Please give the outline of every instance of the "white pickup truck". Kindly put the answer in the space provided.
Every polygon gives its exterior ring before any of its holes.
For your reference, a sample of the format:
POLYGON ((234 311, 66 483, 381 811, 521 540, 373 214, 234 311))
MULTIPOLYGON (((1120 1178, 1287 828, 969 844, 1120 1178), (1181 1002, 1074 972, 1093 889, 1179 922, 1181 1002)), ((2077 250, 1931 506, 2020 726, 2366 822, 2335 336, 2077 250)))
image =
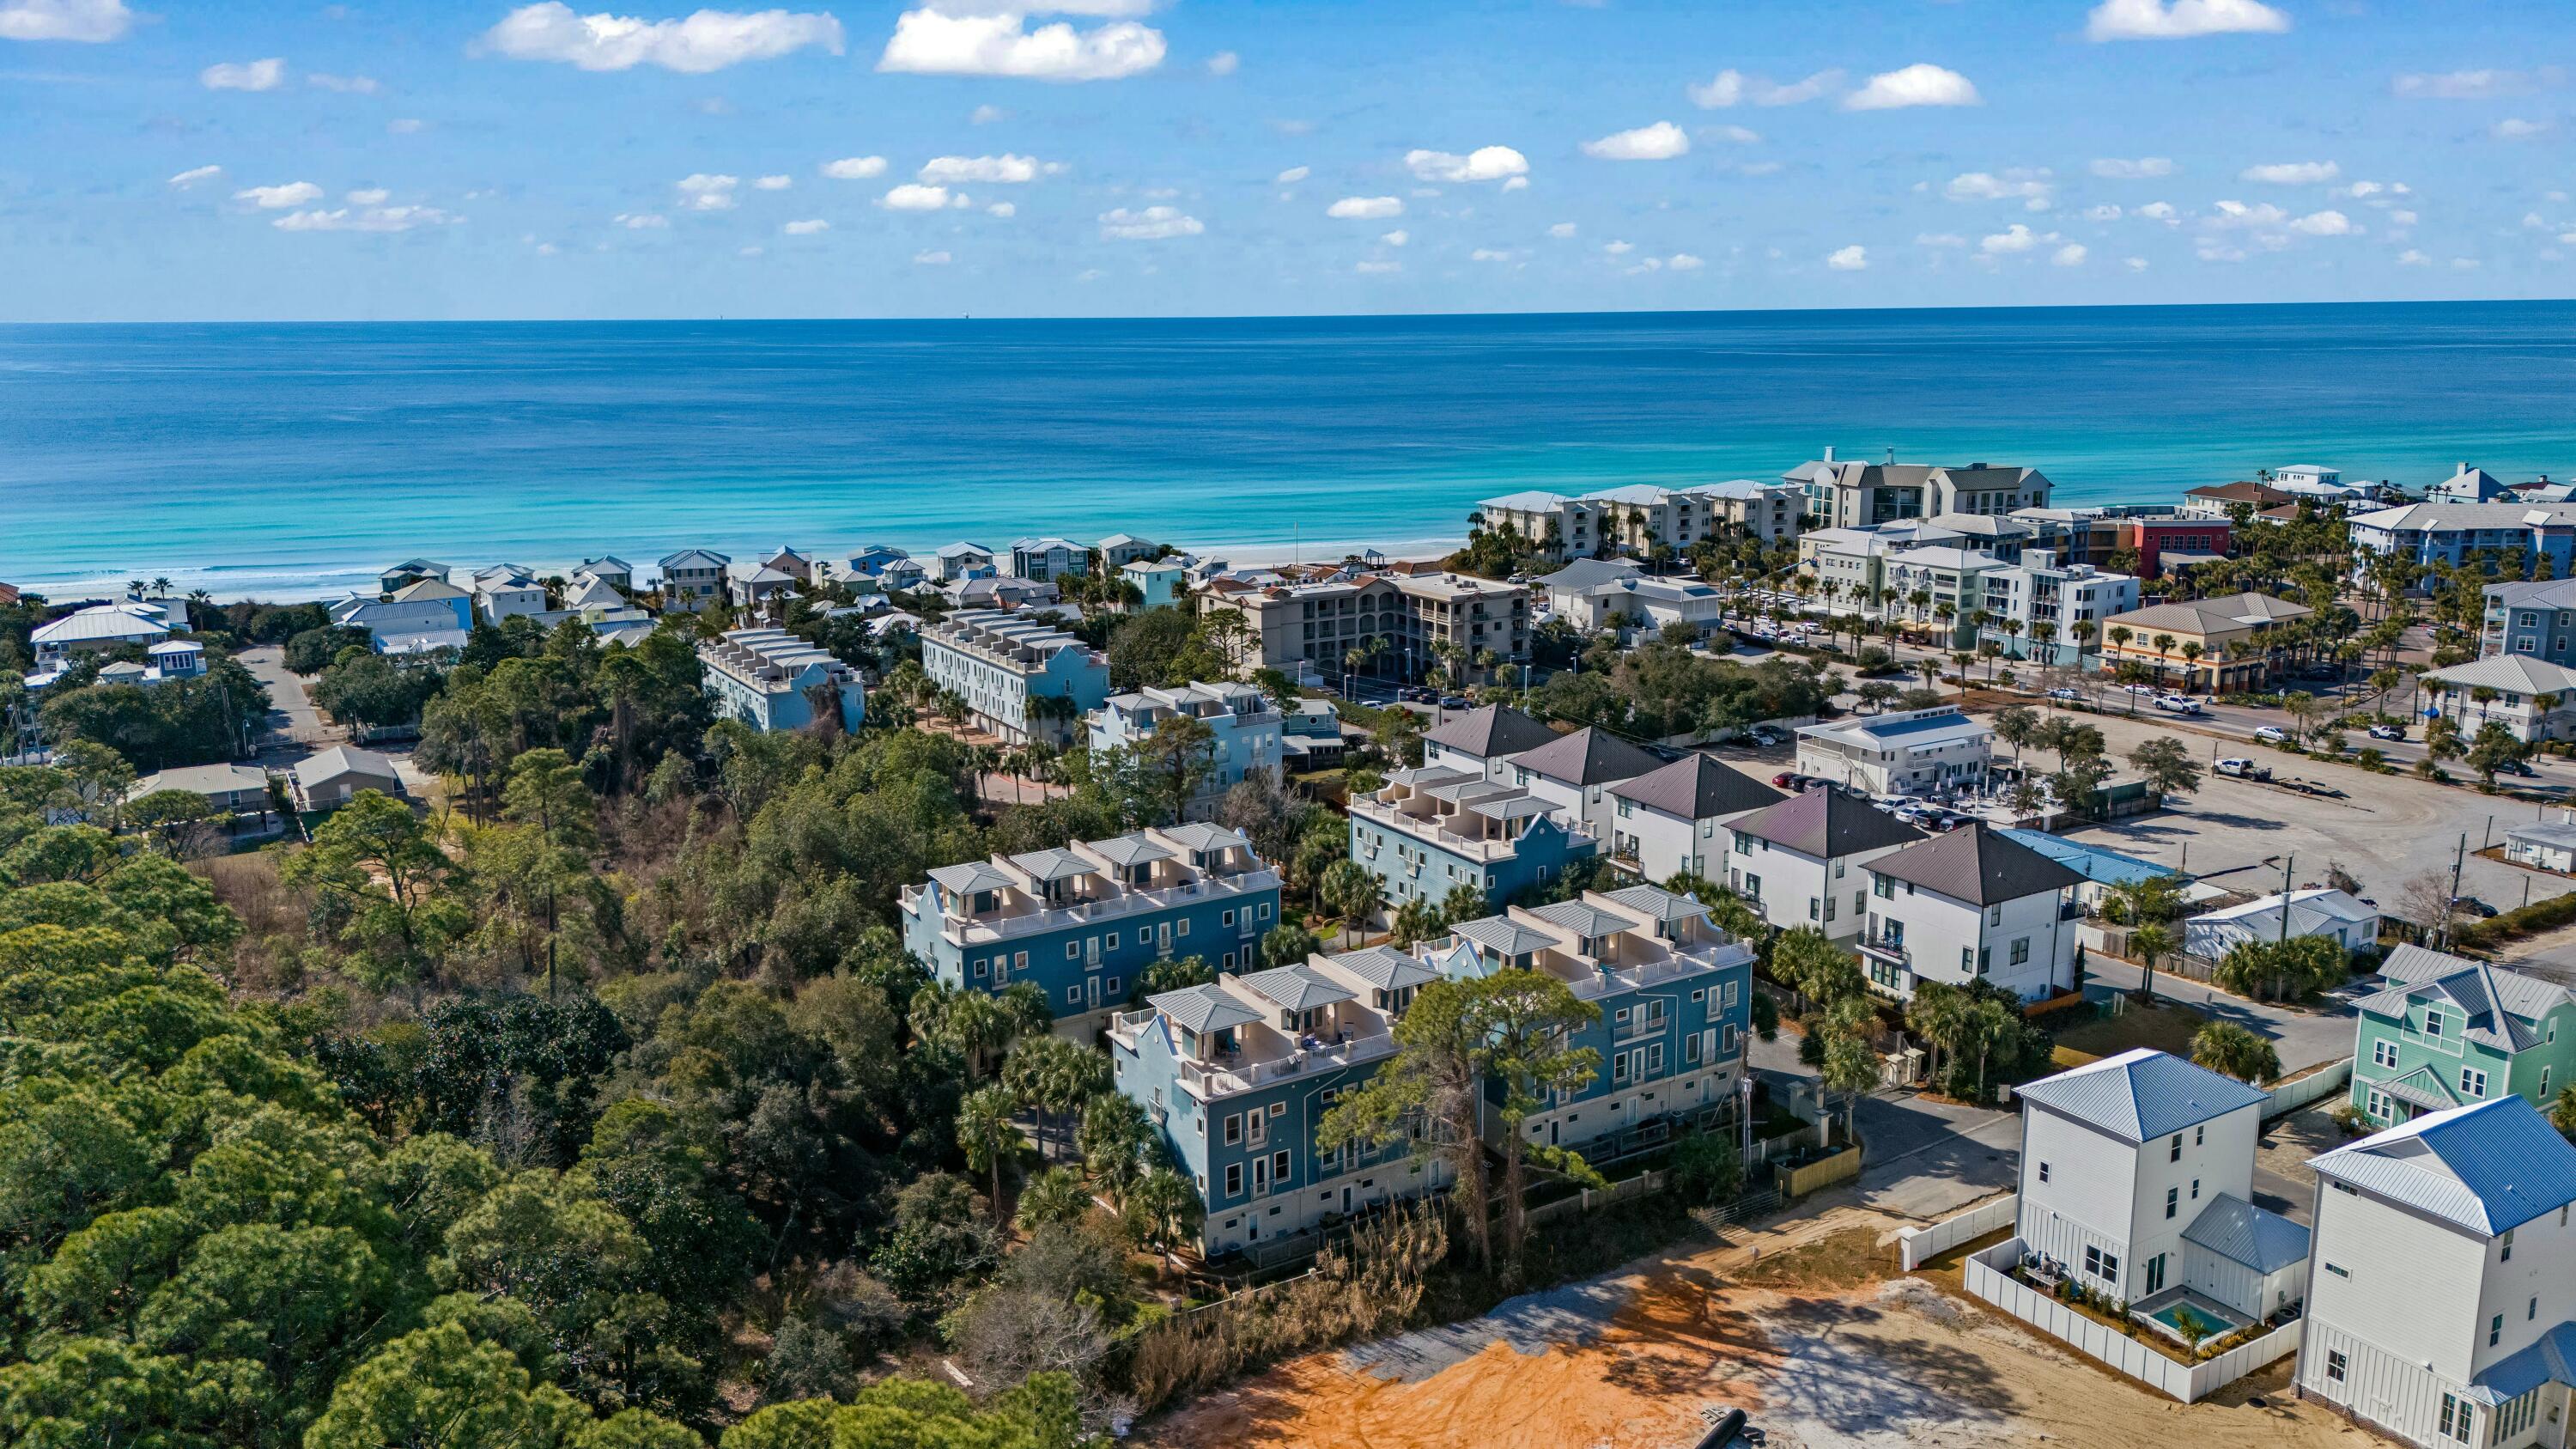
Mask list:
POLYGON ((2200 702, 2194 697, 2179 693, 2168 693, 2159 696, 2153 701, 2156 708, 2179 715, 2196 716, 2203 712, 2200 702))
POLYGON ((2247 757, 2226 757, 2216 761, 2213 767, 2219 775, 2256 780, 2268 780, 2272 773, 2270 767, 2247 757))

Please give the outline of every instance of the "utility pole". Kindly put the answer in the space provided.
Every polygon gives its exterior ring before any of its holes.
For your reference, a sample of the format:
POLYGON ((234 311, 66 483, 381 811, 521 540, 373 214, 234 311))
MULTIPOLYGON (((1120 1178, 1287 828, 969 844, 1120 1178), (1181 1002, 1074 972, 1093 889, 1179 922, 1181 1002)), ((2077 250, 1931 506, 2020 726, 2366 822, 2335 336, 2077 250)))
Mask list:
POLYGON ((2276 944, 2285 944, 2290 911, 2290 901, 2293 884, 2293 873, 2294 855, 2285 855, 2283 866, 2282 902, 2280 912, 2280 923, 2276 944))
POLYGON ((2459 895, 2459 886, 2465 855, 2465 832, 2462 832, 2455 853, 2455 862, 2448 897, 2444 905, 2439 931, 2442 949, 2447 950, 2450 943, 2459 895))

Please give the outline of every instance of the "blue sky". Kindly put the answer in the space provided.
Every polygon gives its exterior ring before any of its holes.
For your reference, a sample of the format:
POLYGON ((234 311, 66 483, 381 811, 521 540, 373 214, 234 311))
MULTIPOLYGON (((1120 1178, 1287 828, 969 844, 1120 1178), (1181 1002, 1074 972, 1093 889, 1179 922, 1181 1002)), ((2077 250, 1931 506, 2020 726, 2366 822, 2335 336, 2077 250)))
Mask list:
POLYGON ((1110 0, 797 3, 773 12, 472 0, 143 6, 148 0, 0 0, 0 320, 1233 314, 2204 302, 2566 296, 2575 259, 2575 34, 2558 5, 2340 0, 1732 0, 1489 0, 1110 0))

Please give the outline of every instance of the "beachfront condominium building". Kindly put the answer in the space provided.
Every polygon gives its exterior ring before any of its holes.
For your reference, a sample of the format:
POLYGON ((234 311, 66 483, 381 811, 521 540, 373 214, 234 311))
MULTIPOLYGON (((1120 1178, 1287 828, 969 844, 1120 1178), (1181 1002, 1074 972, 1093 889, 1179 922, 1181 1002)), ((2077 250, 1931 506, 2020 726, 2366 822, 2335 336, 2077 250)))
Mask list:
POLYGON ((1143 1107, 1204 1205, 1199 1251, 1208 1259, 1278 1241, 1390 1202, 1413 1198, 1449 1185, 1446 1159, 1414 1152, 1412 1141, 1322 1151, 1316 1130, 1339 1096, 1365 1085, 1395 1050, 1392 1027, 1415 992, 1439 976, 1422 958, 1381 946, 1267 969, 1222 972, 1215 981, 1150 997, 1142 1009, 1113 1014, 1106 1030, 1117 1090, 1143 1107))
POLYGON ((2101 623, 2100 667, 2112 670, 2127 662, 2143 666, 2159 681, 2214 694, 2252 690, 2269 680, 2279 669, 2278 636, 2283 627, 2313 613, 2308 606, 2257 593, 2247 592, 2223 597, 2157 604, 2113 615, 2101 623))
POLYGON ((1982 602, 1982 579, 1989 573, 2009 566, 2004 559, 1983 550, 1942 546, 1903 549, 1885 560, 1883 585, 1886 595, 1881 614, 1935 631, 1948 647, 1962 647, 1973 642, 1977 633, 1973 617, 1982 602))
POLYGON ((1835 787, 1817 787, 1725 823, 1720 829, 1728 842, 1725 884, 1761 912, 1768 923, 1781 928, 1812 927, 1834 940, 1848 943, 1860 935, 1866 922, 1869 887, 1865 866, 1888 853, 1927 838, 1925 834, 1835 787))
POLYGON ((1608 786, 1612 807, 1608 835, 1614 860, 1651 882, 1664 882, 1680 872, 1713 880, 1720 878, 1728 843, 1720 828, 1724 822, 1783 801, 1788 797, 1708 754, 1693 751, 1674 762, 1608 786))
POLYGON ((1082 1040, 1114 1009, 1125 1005, 1144 968, 1160 960, 1199 957, 1220 970, 1250 969, 1257 962, 1261 936, 1279 923, 1279 879, 1241 833, 1204 823, 1188 823, 1089 842, 936 868, 922 884, 904 887, 899 900, 905 944, 936 978, 954 988, 995 992, 1025 981, 1043 991, 1063 1032, 1082 1040))
POLYGON ((1531 543, 1541 558, 1550 563, 1596 557, 1608 548, 1601 525, 1603 507, 1578 497, 1539 490, 1527 490, 1481 501, 1470 521, 1493 533, 1509 530, 1531 543))
POLYGON ((920 626, 923 669, 933 684, 962 698, 974 722, 1014 745, 1037 741, 1061 745, 1075 738, 1082 716, 1103 706, 1108 694, 1107 657, 1050 623, 996 610, 970 608, 920 626))
POLYGON ((2008 657, 2033 659, 2050 664, 2076 664, 2099 640, 2106 620, 2139 608, 2139 579, 2131 575, 2099 571, 2090 564, 2060 563, 2054 550, 2027 550, 2018 564, 1984 572, 1978 581, 1981 592, 1973 606, 1989 616, 1980 640, 1995 642, 2008 657))
POLYGON ((1973 463, 1963 467, 1834 460, 1829 456, 1806 464, 1785 477, 1806 489, 1806 513, 1832 527, 1861 527, 1949 513, 2012 514, 2016 509, 2047 506, 2053 484, 2034 468, 1973 463))
POLYGON ((1035 580, 1046 580, 1068 575, 1079 575, 1088 572, 1089 552, 1083 545, 1061 537, 1041 536, 1016 539, 1010 546, 1010 573, 1017 577, 1035 580))
POLYGON ((1203 611, 1231 610, 1243 615, 1247 631, 1242 667, 1276 669, 1301 679, 1339 679, 1360 655, 1362 671, 1375 675, 1413 679, 1446 657, 1468 675, 1481 671, 1488 654, 1495 663, 1523 663, 1528 655, 1529 593, 1521 586, 1450 573, 1357 572, 1318 582, 1233 589, 1217 587, 1201 597, 1203 611))
POLYGON ((2514 1094, 2547 1109, 2556 1093, 2576 1081, 2576 998, 2565 986, 2499 966, 2407 944, 2398 946, 2379 967, 2385 987, 2359 1000, 2350 1099, 2355 1111, 2374 1128, 2399 1125, 2416 1116, 2514 1094))
POLYGON ((1805 490, 1795 484, 1739 479, 1693 487, 1687 491, 1704 501, 1707 508, 1704 534, 1725 538, 1731 532, 1773 545, 1796 539, 1805 503, 1805 490))
POLYGON ((2292 1221, 2253 1204, 2253 1170, 2267 1092, 2163 1052, 2137 1048, 2017 1087, 2022 1125, 2016 1228, 2023 1254, 2048 1259, 2059 1273, 2108 1300, 2125 1303, 2149 1331, 2161 1328, 2157 1314, 2177 1306, 2226 1329, 2245 1328, 2292 1307, 2307 1296, 2308 1233, 2292 1221))
POLYGON ((2499 724, 2521 741, 2576 739, 2576 668, 2533 655, 2506 652, 2421 674, 2418 680, 2433 708, 2472 738, 2490 723, 2499 724))
POLYGON ((1133 692, 1109 696, 1100 710, 1089 716, 1089 739, 1092 750, 1135 749, 1167 721, 1185 716, 1205 726, 1210 737, 1198 756, 1206 771, 1184 809, 1185 816, 1199 817, 1212 813, 1216 802, 1236 784, 1255 777, 1276 786, 1282 782, 1284 757, 1282 715, 1267 695, 1253 686, 1236 682, 1198 683, 1176 688, 1149 687, 1133 692))
POLYGON ((1985 782, 1995 732, 1989 726, 1964 714, 1956 704, 1854 717, 1836 723, 1802 727, 1797 733, 1797 772, 1875 795, 1931 796, 1981 788, 1985 782))
POLYGON ((865 696, 862 681, 852 666, 779 627, 736 629, 698 645, 705 689, 716 705, 718 717, 736 720, 764 733, 803 729, 829 718, 844 732, 856 732, 864 722, 865 696))
POLYGON ((2509 1096, 2423 1116, 2317 1157, 2308 1300, 2295 1377, 2299 1394, 2423 1449, 2518 1448, 2567 1444, 2576 1357, 2576 1151, 2527 1100, 2509 1096))
POLYGON ((1927 981, 1958 987, 1980 979, 2032 1001, 2073 989, 2072 963, 2082 910, 2071 893, 2084 882, 2080 874, 1979 821, 1878 857, 1867 866, 1871 894, 1859 947, 1868 977, 1882 992, 1909 1001, 1927 981))
POLYGON ((2532 578, 2545 558, 2551 574, 2564 579, 2576 570, 2576 504, 2509 501, 2478 503, 2415 503, 2354 514, 2349 519, 2349 533, 2358 563, 2384 555, 2417 565, 2446 564, 2457 566, 2474 558, 2483 560, 2488 571, 2516 578, 2532 578))
POLYGON ((1382 898, 1395 906, 1418 898, 1439 904, 1460 886, 1472 887, 1491 906, 1560 878, 1570 863, 1596 855, 1598 840, 1528 789, 1503 784, 1478 773, 1449 766, 1427 765, 1393 772, 1376 792, 1354 796, 1349 803, 1351 857, 1380 881, 1382 898))
MULTIPOLYGON (((1423 943, 1419 954, 1449 979, 1482 978, 1504 970, 1525 970, 1552 977, 1601 1012, 1598 1021, 1569 1034, 1568 1045, 1598 1051, 1601 1063, 1590 1082, 1575 1091, 1553 1093, 1520 1126, 1525 1139, 1535 1145, 1581 1148, 1674 1119, 1722 1120, 1737 1108, 1750 1012, 1752 953, 1746 944, 1719 928, 1699 901, 1649 885, 1638 885, 1460 923, 1445 937, 1423 943)), ((1502 1124, 1489 1112, 1484 1126, 1489 1139, 1499 1135, 1502 1124)))
POLYGON ((1534 544, 1542 558, 1551 563, 1623 553, 1646 558, 1662 547, 1677 556, 1709 538, 1751 537, 1770 544, 1797 537, 1803 491, 1792 485, 1744 479, 1679 488, 1648 484, 1621 485, 1577 496, 1532 490, 1489 499, 1478 504, 1475 517, 1485 529, 1498 532, 1508 527, 1534 544))
POLYGON ((728 555, 704 549, 686 549, 664 557, 659 561, 661 602, 664 611, 700 612, 724 600, 727 586, 727 571, 731 561, 728 555))
POLYGON ((1694 638, 1717 626, 1729 601, 1728 596, 1693 577, 1652 577, 1630 561, 1581 559, 1532 583, 1548 596, 1551 617, 1589 634, 1614 629, 1631 638, 1639 634, 1660 637, 1672 629, 1694 638))
POLYGON ((2485 587, 2480 653, 2485 656, 2508 654, 2529 656, 2560 665, 2576 665, 2576 578, 2492 584, 2485 587))

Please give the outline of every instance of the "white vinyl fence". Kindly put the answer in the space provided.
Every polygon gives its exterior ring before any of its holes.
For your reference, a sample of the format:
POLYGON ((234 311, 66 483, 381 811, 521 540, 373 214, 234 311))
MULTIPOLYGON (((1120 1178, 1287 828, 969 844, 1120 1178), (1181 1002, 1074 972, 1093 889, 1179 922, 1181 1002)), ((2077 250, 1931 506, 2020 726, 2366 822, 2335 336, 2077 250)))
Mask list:
POLYGON ((2116 1370, 2186 1404, 2193 1403, 2254 1369, 2297 1350, 2304 1321, 2297 1321, 2215 1357, 2187 1367, 2153 1348, 2009 1278, 2008 1273, 2025 1249, 2021 1239, 2015 1238, 1971 1255, 1963 1265, 1968 1292, 2116 1370))
POLYGON ((2272 1100, 2262 1109, 2261 1116, 2266 1121, 2294 1112, 2326 1097, 2337 1094, 2348 1086, 2353 1071, 2353 1059, 2345 1058, 2287 1083, 2268 1089, 2272 1100))
POLYGON ((1909 1274, 1924 1263, 1961 1244, 2015 1223, 2017 1216, 2018 1194, 2005 1196, 1923 1229, 1909 1227, 1899 1230, 1902 1269, 1909 1274))

